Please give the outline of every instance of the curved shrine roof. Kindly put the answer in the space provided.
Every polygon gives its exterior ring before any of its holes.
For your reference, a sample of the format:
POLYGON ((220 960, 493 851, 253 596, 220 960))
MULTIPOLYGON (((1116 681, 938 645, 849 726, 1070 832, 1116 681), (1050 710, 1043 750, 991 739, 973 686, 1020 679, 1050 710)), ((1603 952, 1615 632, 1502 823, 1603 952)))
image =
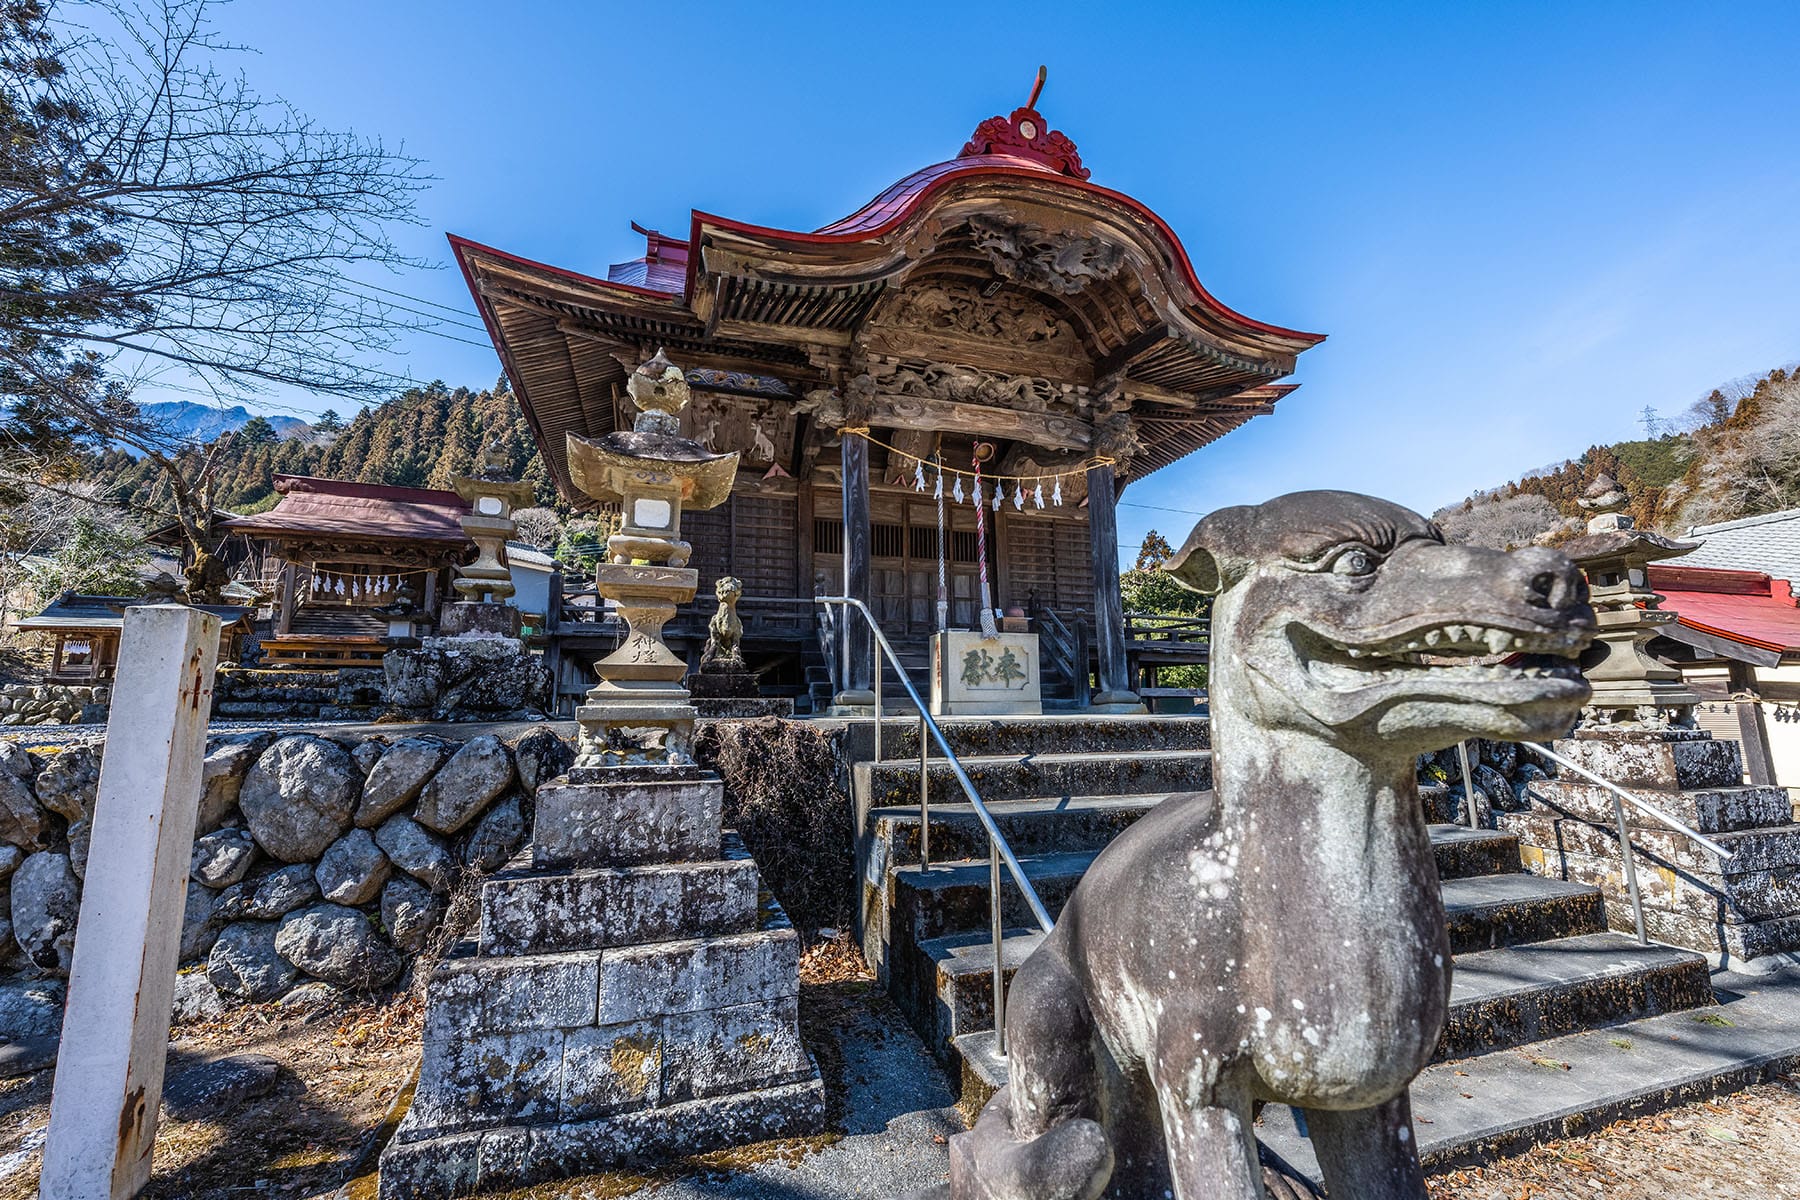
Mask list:
POLYGON ((456 492, 371 484, 311 477, 277 475, 274 485, 283 498, 269 512, 230 518, 218 523, 230 531, 274 538, 340 538, 465 543, 469 540, 460 523, 469 506, 456 492))
POLYGON ((1092 183, 1073 143, 1029 106, 983 121, 957 157, 913 171, 849 215, 811 232, 785 230, 693 211, 687 240, 633 225, 647 240, 643 257, 611 265, 606 280, 532 261, 451 236, 453 249, 559 490, 577 502, 565 451, 566 433, 594 438, 616 427, 614 392, 639 355, 665 345, 673 357, 721 372, 783 378, 797 393, 831 383, 831 364, 853 349, 882 296, 942 272, 993 271, 1002 286, 1046 290, 1084 332, 1083 385, 1104 376, 1123 381, 1145 447, 1131 474, 1157 470, 1266 411, 1293 387, 1278 383, 1323 336, 1259 321, 1226 306, 1203 287, 1179 238, 1160 217, 1132 197, 1092 183), (1058 254, 1072 242, 1111 255, 1104 269, 1042 282, 1018 272, 1063 270, 1058 254))

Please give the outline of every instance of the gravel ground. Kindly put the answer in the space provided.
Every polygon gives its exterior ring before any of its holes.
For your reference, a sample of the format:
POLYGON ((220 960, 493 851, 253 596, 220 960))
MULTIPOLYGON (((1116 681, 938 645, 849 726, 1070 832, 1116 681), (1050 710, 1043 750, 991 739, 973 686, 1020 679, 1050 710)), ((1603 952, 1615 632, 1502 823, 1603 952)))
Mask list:
POLYGON ((1705 1200, 1795 1200, 1800 1197, 1800 1079, 1787 1077, 1712 1101, 1694 1103, 1651 1116, 1616 1123, 1591 1135, 1548 1144, 1487 1167, 1448 1172, 1429 1181, 1432 1200, 1705 1200))

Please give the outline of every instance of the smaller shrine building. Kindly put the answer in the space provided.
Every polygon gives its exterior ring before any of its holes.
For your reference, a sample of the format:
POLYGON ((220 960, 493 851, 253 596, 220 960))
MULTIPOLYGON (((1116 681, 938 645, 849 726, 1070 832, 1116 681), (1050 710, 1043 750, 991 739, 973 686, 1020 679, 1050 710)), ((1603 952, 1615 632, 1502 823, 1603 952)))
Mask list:
MULTIPOLYGON (((157 603, 153 598, 80 594, 66 591, 37 614, 10 622, 15 630, 48 635, 52 641, 52 661, 47 676, 48 682, 68 684, 97 684, 111 681, 115 674, 125 611, 132 606, 157 603)), ((242 606, 204 605, 196 606, 219 617, 222 623, 219 662, 235 661, 240 638, 252 631, 251 609, 242 606)))
POLYGON ((274 483, 282 498, 271 511, 221 520, 221 528, 261 541, 278 564, 272 631, 263 640, 264 665, 300 665, 323 668, 373 664, 387 651, 388 619, 376 611, 401 600, 403 589, 423 619, 429 619, 446 593, 455 567, 471 560, 476 550, 460 523, 469 506, 455 492, 279 475, 274 483))

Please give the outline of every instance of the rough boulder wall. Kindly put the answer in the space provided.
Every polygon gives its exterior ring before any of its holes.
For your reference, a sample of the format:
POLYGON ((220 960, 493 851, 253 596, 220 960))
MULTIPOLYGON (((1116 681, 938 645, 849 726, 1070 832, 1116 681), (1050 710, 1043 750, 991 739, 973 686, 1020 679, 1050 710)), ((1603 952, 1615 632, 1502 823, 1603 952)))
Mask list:
MULTIPOLYGON (((378 990, 402 978, 418 955, 440 949, 456 899, 471 896, 478 878, 507 864, 527 841, 537 786, 567 769, 573 749, 548 728, 537 728, 509 745, 489 734, 457 742, 433 737, 333 736, 300 728, 292 732, 219 734, 208 740, 181 940, 183 971, 176 988, 177 1021, 217 1016, 229 1004, 378 990)), ((54 1032, 73 946, 104 741, 31 751, 14 742, 0 742, 0 1042, 54 1032)))

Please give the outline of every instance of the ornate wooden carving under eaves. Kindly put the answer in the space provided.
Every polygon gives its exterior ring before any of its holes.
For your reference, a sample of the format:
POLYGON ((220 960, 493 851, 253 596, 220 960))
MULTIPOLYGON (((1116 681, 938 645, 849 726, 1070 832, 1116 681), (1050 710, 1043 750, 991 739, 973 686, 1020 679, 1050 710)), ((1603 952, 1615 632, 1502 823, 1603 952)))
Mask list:
POLYGON ((1082 343, 1072 326, 1041 304, 1018 291, 1006 290, 985 298, 975 286, 957 282, 932 282, 910 286, 896 295, 869 323, 873 328, 885 331, 921 332, 997 340, 1014 345, 1078 354, 1082 343))
POLYGON ((1123 247, 1106 240, 1069 231, 1050 230, 1036 224, 1012 222, 1001 217, 979 214, 970 218, 971 239, 986 254, 998 274, 1015 282, 1065 295, 1077 294, 1093 282, 1108 280, 1116 276, 1126 262, 1123 247))
POLYGON ((1101 417, 1095 422, 1092 446, 1094 454, 1114 459, 1121 468, 1126 467, 1144 448, 1132 417, 1127 412, 1115 411, 1101 417))
POLYGON ((915 397, 1002 407, 1018 411, 1042 413, 1058 408, 1075 414, 1086 410, 1087 390, 1036 376, 1003 374, 951 363, 910 364, 891 362, 870 363, 868 376, 883 397, 915 397))

